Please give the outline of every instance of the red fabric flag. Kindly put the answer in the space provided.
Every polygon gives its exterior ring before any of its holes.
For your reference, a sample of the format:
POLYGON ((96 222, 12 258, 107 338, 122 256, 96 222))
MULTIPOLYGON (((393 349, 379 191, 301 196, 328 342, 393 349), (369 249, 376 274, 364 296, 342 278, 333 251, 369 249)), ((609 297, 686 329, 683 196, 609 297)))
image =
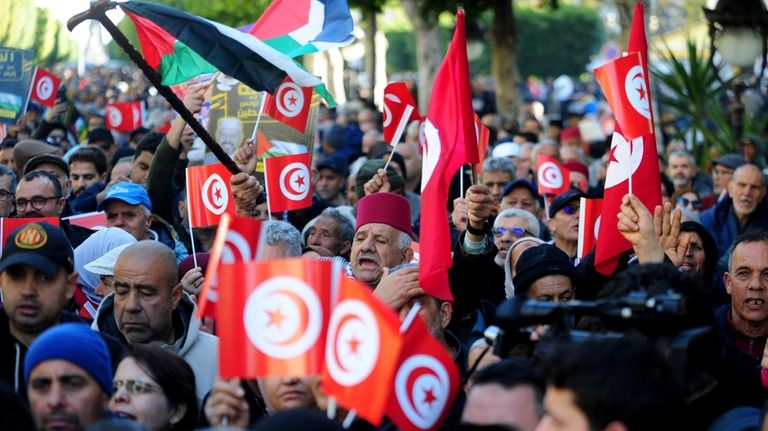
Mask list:
POLYGON ((7 218, 0 218, 0 237, 2 241, 0 244, 0 253, 2 253, 2 249, 8 236, 17 228, 30 223, 35 223, 46 222, 54 226, 59 227, 60 225, 59 217, 44 217, 22 218, 7 218))
POLYGON ((51 108, 55 105, 59 87, 62 80, 52 73, 40 67, 36 67, 30 90, 30 96, 31 100, 48 107, 51 108))
POLYGON ((653 128, 650 110, 650 100, 645 77, 646 72, 643 67, 641 57, 638 52, 630 52, 629 54, 600 66, 594 70, 595 76, 603 91, 614 115, 624 135, 628 139, 644 136, 653 133, 653 128))
POLYGON ((235 215, 235 206, 229 185, 232 174, 220 163, 198 166, 187 168, 186 185, 188 197, 187 202, 189 214, 189 222, 191 227, 201 227, 217 225, 223 213, 235 215))
POLYGON ((141 101, 123 102, 106 104, 106 125, 107 129, 128 133, 142 126, 143 120, 143 106, 141 101))
POLYGON ((591 251, 595 246, 597 242, 599 230, 602 204, 603 199, 595 199, 580 197, 579 232, 577 254, 577 258, 581 259, 591 251))
POLYGON ((437 429, 442 423, 453 403, 460 387, 460 375, 457 367, 448 351, 429 333, 426 326, 420 318, 416 317, 403 335, 403 348, 400 354, 399 365, 393 381, 393 388, 387 405, 386 414, 400 430, 416 431, 437 429))
POLYGON ((218 315, 217 324, 220 329, 220 376, 225 379, 235 377, 250 379, 267 376, 306 376, 319 375, 322 371, 327 323, 330 310, 330 300, 333 266, 330 262, 296 258, 279 260, 242 262, 221 265, 219 272, 220 279, 219 306, 229 312, 218 315))
POLYGON ((483 124, 477 113, 474 113, 474 119, 476 136, 478 148, 478 162, 474 164, 474 169, 477 176, 475 180, 479 184, 479 176, 482 170, 482 164, 487 156, 490 133, 489 129, 483 124))
POLYGON ((403 82, 391 82, 384 88, 383 117, 384 138, 386 142, 393 146, 399 141, 409 122, 412 117, 419 116, 417 109, 407 85, 403 82))
POLYGON ((69 221, 73 225, 79 226, 94 230, 101 230, 107 228, 106 214, 103 212, 88 212, 90 213, 79 214, 68 217, 64 219, 69 221))
POLYGON ((457 170, 464 164, 479 162, 472 107, 464 23, 464 11, 457 12, 457 21, 454 36, 444 60, 435 78, 425 123, 425 144, 423 155, 420 241, 422 245, 419 280, 420 286, 431 295, 446 300, 453 300, 449 289, 448 270, 452 264, 450 236, 448 224, 447 202, 450 183, 457 170))
POLYGON ((555 158, 547 155, 538 155, 537 160, 538 169, 537 178, 538 191, 540 195, 558 195, 567 191, 570 189, 570 171, 566 168, 555 158))
POLYGON ((313 89, 310 87, 301 87, 294 82, 290 78, 286 78, 284 82, 276 89, 274 95, 267 94, 267 99, 265 105, 265 111, 270 117, 303 133, 305 132, 311 103, 313 89))
POLYGON ((265 170, 265 179, 269 209, 271 213, 283 211, 291 211, 306 208, 312 206, 312 188, 310 182, 310 153, 270 157, 264 160, 265 170))
MULTIPOLYGON (((599 231, 600 242, 596 245, 595 268, 600 274, 609 275, 615 270, 620 255, 631 248, 630 243, 624 239, 617 227, 617 215, 620 210, 621 201, 624 195, 631 192, 636 195, 652 213, 656 205, 661 205, 661 187, 659 181, 658 159, 655 136, 652 127, 649 134, 629 141, 622 134, 623 130, 618 123, 613 136, 607 170, 599 231)), ((647 72, 647 43, 644 26, 643 3, 637 2, 631 28, 628 51, 640 53, 643 70, 647 72)), ((650 89, 648 73, 644 73, 645 88, 650 89)), ((652 122, 653 113, 649 109, 652 122)), ((648 93, 650 107, 650 94, 648 93)))
POLYGON ((356 411, 358 415, 375 425, 380 424, 388 398, 388 391, 381 389, 387 387, 392 380, 400 351, 402 341, 399 331, 399 320, 396 314, 372 295, 370 288, 353 279, 342 276, 339 285, 339 293, 330 318, 325 354, 325 366, 322 377, 322 387, 326 394, 333 397, 345 408, 356 411))

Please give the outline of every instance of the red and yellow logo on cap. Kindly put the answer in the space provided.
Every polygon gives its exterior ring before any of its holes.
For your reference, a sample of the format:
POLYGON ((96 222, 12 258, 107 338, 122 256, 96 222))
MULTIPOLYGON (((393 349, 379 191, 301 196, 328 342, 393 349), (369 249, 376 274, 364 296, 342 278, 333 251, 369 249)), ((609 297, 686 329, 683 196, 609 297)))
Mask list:
POLYGON ((47 242, 47 234, 43 227, 36 223, 32 223, 23 227, 16 235, 14 240, 17 247, 25 249, 37 249, 43 247, 47 242))

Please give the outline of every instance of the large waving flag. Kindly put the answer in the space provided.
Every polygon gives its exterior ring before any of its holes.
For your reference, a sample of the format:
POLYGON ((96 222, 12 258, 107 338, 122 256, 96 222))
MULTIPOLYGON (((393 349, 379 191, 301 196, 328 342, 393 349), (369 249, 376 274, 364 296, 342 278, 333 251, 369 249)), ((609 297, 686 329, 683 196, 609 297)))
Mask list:
MULTIPOLYGON (((600 274, 609 275, 616 269, 620 255, 631 248, 631 244, 622 236, 617 227, 617 217, 623 196, 628 193, 636 195, 651 212, 661 201, 661 188, 659 184, 658 160, 655 135, 652 127, 649 134, 631 139, 625 137, 617 123, 610 149, 598 237, 595 253, 595 268, 600 274)), ((642 79, 633 79, 633 85, 645 90, 651 124, 653 120, 647 60, 647 43, 644 26, 643 3, 637 2, 634 14, 628 46, 629 53, 637 52, 640 54, 642 79)))
POLYGON ((292 58, 305 54, 326 50, 347 45, 354 41, 353 31, 354 23, 346 0, 274 0, 257 22, 249 29, 249 33, 264 41, 270 46, 292 58))
POLYGON ((240 81, 255 90, 273 92, 288 75, 300 86, 312 87, 322 83, 319 79, 305 71, 291 59, 253 36, 224 25, 162 5, 130 0, 119 5, 134 24, 144 56, 148 64, 160 74, 162 83, 166 85, 179 84, 203 73, 209 73, 217 70, 240 81))
POLYGON ((436 76, 425 122, 425 146, 423 152, 421 215, 421 253, 419 283, 422 288, 433 296, 445 300, 452 300, 447 273, 452 263, 450 237, 447 219, 447 203, 450 184, 455 173, 465 163, 479 163, 472 106, 463 11, 458 11, 454 36, 444 60, 436 76))

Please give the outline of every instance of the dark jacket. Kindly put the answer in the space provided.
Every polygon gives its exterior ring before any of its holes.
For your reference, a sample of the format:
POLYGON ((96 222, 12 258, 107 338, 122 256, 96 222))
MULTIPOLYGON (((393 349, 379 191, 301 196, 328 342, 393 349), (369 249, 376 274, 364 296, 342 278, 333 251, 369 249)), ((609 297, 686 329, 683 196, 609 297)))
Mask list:
POLYGON ((80 226, 71 224, 68 220, 60 220, 60 227, 67 237, 73 249, 77 248, 80 245, 89 237, 96 231, 80 226))
POLYGON ((730 246, 738 235, 749 230, 755 229, 768 230, 768 202, 765 198, 760 202, 755 210, 750 216, 747 223, 743 226, 740 225, 733 211, 732 197, 728 196, 720 201, 713 207, 701 213, 700 217, 700 221, 709 231, 717 244, 719 254, 721 259, 727 259, 727 253, 730 246))

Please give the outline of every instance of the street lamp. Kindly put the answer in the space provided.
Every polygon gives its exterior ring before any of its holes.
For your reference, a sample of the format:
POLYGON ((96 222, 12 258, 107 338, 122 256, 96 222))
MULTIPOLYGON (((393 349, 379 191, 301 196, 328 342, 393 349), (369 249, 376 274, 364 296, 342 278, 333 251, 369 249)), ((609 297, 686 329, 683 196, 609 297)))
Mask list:
POLYGON ((742 75, 746 71, 752 72, 756 59, 761 58, 761 68, 760 72, 753 81, 748 83, 746 79, 742 77, 733 81, 733 88, 734 98, 732 103, 730 120, 736 140, 740 139, 743 131, 744 104, 742 98, 742 94, 747 88, 759 84, 766 67, 766 56, 768 52, 768 11, 762 0, 720 0, 713 10, 703 8, 705 16, 709 24, 710 50, 710 65, 715 71, 717 79, 724 85, 726 84, 719 75, 714 64, 714 53, 718 52, 723 61, 738 71, 738 75, 742 75))

